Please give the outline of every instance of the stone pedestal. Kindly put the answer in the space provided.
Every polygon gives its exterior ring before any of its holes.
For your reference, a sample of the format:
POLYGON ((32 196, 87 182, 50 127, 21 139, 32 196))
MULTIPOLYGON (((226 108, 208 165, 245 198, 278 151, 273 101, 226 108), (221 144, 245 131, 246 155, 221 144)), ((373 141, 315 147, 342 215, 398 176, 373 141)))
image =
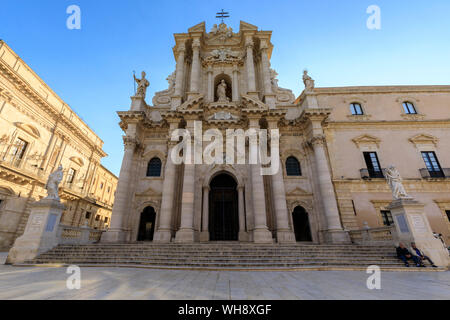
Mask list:
POLYGON ((21 237, 17 238, 12 249, 9 252, 6 262, 6 264, 15 264, 24 262, 36 258, 37 256, 50 250, 58 245, 58 228, 61 216, 62 213, 65 207, 59 200, 47 199, 43 199, 32 206, 31 211, 24 233, 21 237))
POLYGON ((144 111, 146 107, 146 103, 143 97, 134 96, 132 97, 131 98, 132 102, 131 106, 130 111, 144 111))
POLYGON ((417 247, 430 257, 437 266, 444 267, 448 267, 450 263, 448 250, 442 245, 442 242, 434 237, 424 210, 424 204, 421 203, 412 199, 400 199, 392 202, 387 209, 390 210, 394 220, 397 233, 397 241, 402 242, 409 248, 412 242, 415 242, 417 247))

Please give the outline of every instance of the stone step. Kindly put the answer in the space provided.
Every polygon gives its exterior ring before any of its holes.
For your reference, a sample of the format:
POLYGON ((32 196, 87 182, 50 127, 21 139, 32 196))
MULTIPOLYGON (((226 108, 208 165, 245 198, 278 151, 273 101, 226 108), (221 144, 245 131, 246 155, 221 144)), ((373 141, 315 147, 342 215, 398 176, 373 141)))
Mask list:
POLYGON ((396 268, 404 266, 395 256, 395 249, 391 246, 336 245, 298 244, 268 244, 227 243, 187 244, 161 244, 145 243, 123 244, 97 244, 80 246, 72 245, 61 245, 28 263, 39 264, 117 265, 139 265, 157 267, 162 266, 181 268, 185 267, 192 268, 291 268, 299 267, 348 266, 361 268, 371 265, 396 268))

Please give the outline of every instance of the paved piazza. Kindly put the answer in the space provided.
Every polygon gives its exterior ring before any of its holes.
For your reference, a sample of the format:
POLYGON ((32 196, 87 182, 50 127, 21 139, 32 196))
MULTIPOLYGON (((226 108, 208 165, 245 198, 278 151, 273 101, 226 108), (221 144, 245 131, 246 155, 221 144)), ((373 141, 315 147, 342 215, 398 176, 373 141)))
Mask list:
POLYGON ((410 300, 419 299, 450 299, 450 272, 382 272, 381 290, 367 290, 366 283, 368 276, 365 272, 347 271, 262 272, 196 271, 160 270, 125 268, 81 268, 81 290, 69 290, 65 287, 68 276, 65 268, 19 267, 0 265, 0 299, 65 299, 69 300, 114 299, 142 299, 146 300, 157 299, 203 300, 218 299, 230 300, 249 299, 274 300, 285 299, 404 299, 410 300))

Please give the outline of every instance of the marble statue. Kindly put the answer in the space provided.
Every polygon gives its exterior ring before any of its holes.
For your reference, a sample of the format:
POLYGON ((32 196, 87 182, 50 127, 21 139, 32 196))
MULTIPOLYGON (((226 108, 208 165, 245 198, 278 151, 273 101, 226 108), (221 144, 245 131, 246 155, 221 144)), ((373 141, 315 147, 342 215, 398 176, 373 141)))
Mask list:
POLYGON ((229 99, 226 95, 227 83, 226 85, 225 80, 222 79, 219 85, 218 86, 217 91, 218 101, 222 102, 227 101, 228 103, 229 99))
POLYGON ((411 198, 406 192, 403 185, 402 180, 402 179, 399 172, 394 166, 390 166, 386 171, 386 178, 389 185, 392 191, 392 193, 394 200, 405 199, 409 199, 411 198))
POLYGON ((217 24, 214 24, 213 29, 212 27, 211 33, 216 34, 217 34, 219 29, 218 28, 217 24))
POLYGON ((44 199, 58 200, 59 201, 60 200, 58 190, 59 192, 59 185, 61 182, 63 178, 63 169, 62 165, 60 165, 57 170, 49 175, 48 180, 45 186, 45 188, 47 191, 48 196, 44 199))
POLYGON ((306 90, 308 91, 312 91, 314 89, 315 85, 315 81, 308 75, 308 71, 306 70, 304 70, 303 76, 303 80, 305 87, 306 90))
POLYGON ((143 70, 142 72, 142 77, 143 78, 139 79, 135 77, 137 76, 133 75, 134 79, 138 85, 137 91, 135 96, 137 97, 141 97, 145 99, 146 95, 146 91, 149 85, 150 85, 149 81, 145 78, 146 74, 143 70))

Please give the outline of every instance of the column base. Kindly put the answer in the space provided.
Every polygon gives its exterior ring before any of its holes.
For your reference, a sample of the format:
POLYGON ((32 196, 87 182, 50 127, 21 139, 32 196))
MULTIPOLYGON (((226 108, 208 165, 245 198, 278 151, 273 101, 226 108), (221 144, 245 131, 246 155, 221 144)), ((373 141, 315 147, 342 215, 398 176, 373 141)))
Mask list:
POLYGON ((239 232, 238 237, 239 241, 242 242, 249 242, 250 240, 250 234, 249 236, 248 232, 239 232))
POLYGON ((158 243, 170 243, 171 241, 172 235, 171 230, 157 230, 154 235, 153 240, 153 242, 158 243))
POLYGON ((324 231, 325 239, 326 243, 337 244, 351 244, 351 240, 349 235, 347 231, 342 230, 338 229, 339 230, 328 230, 324 231))
POLYGON ((210 240, 210 235, 209 231, 204 231, 200 233, 200 242, 209 242, 210 240))
POLYGON ((126 243, 127 241, 127 232, 122 229, 111 229, 104 233, 102 234, 100 242, 103 243, 126 243))
POLYGON ((280 243, 296 243, 296 240, 295 235, 292 231, 286 230, 280 230, 278 231, 277 232, 277 242, 280 243))
POLYGON ((191 229, 181 229, 176 233, 175 242, 178 243, 193 243, 194 241, 194 231, 191 229))
POLYGON ((253 232, 253 237, 254 243, 273 243, 272 233, 266 229, 255 229, 253 232))

